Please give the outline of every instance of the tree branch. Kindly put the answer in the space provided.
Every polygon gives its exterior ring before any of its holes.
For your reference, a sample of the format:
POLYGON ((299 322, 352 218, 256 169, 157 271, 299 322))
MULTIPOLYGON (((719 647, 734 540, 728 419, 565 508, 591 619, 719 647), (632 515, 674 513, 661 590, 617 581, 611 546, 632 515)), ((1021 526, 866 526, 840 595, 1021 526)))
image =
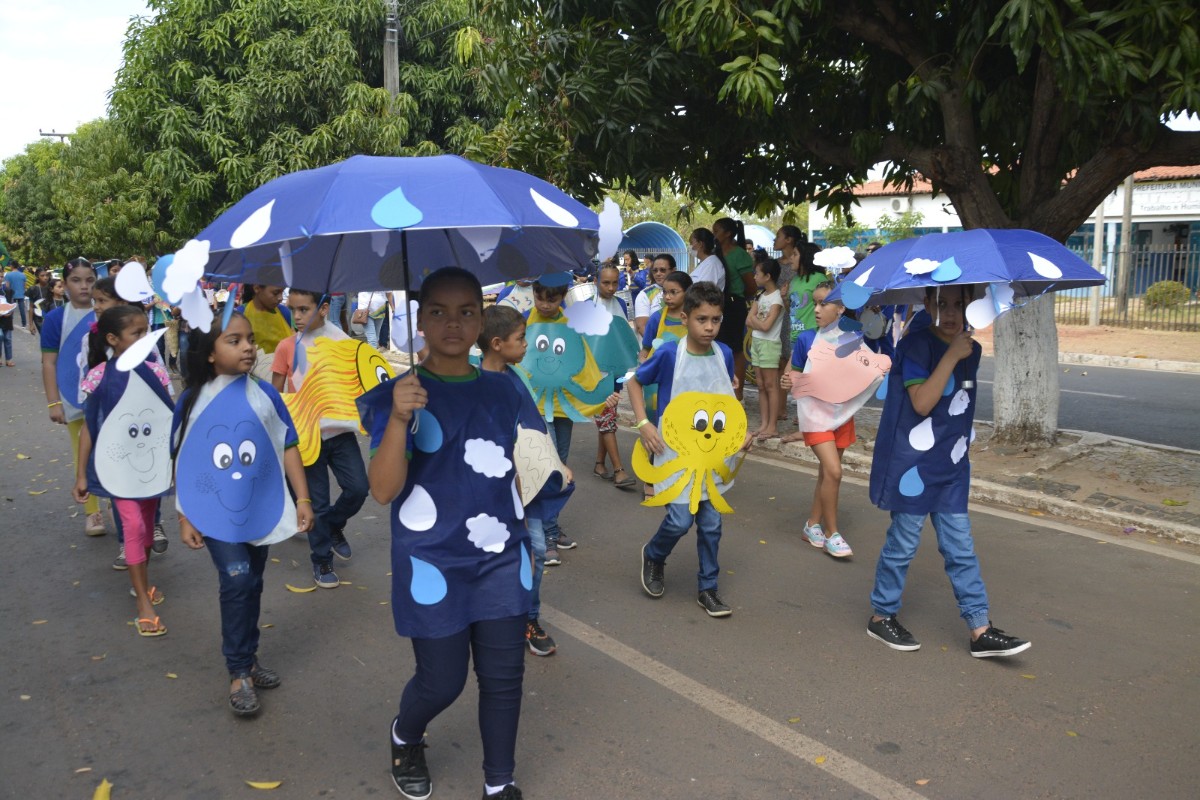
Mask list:
POLYGON ((935 64, 929 54, 915 45, 922 39, 917 30, 910 25, 907 20, 896 14, 895 4, 884 0, 872 0, 873 14, 860 2, 847 2, 835 9, 830 9, 833 26, 861 39, 867 43, 876 45, 903 58, 923 80, 931 80, 935 75, 935 64))
POLYGON ((1038 199, 1046 194, 1047 190, 1056 189, 1061 181, 1062 175, 1054 175, 1054 166, 1062 140, 1062 100, 1051 57, 1043 48, 1038 58, 1036 82, 1031 100, 1031 110, 1025 144, 1019 164, 1015 166, 1020 175, 1019 206, 1022 212, 1037 203, 1038 199))

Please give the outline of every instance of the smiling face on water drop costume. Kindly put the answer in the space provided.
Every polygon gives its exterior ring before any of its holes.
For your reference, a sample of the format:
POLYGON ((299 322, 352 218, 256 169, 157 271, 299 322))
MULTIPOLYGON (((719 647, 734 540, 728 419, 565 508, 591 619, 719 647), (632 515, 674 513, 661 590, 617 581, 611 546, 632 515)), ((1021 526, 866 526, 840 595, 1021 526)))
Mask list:
POLYGON ((171 480, 169 438, 172 410, 146 382, 140 372, 130 372, 125 391, 105 419, 96 438, 94 450, 94 464, 97 477, 109 496, 132 499, 158 496, 170 489, 171 480))

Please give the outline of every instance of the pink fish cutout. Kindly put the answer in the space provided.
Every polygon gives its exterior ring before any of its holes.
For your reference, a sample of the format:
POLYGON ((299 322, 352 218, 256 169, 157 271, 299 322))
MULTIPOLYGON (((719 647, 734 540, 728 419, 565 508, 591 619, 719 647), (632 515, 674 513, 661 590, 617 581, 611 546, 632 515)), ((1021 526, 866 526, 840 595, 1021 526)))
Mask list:
POLYGON ((865 346, 859 337, 859 348, 849 348, 837 345, 827 339, 818 337, 807 354, 811 365, 810 371, 793 375, 792 395, 797 398, 812 397, 833 404, 846 403, 862 394, 890 370, 892 360, 886 355, 875 353, 865 346))

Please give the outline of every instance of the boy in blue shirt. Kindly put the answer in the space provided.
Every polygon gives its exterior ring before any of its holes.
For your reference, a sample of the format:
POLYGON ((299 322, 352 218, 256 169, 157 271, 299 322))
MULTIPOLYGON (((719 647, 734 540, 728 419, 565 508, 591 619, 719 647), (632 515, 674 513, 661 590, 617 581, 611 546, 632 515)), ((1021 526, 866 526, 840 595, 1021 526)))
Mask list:
POLYGON ((967 452, 971 440, 976 394, 975 383, 982 350, 964 327, 966 305, 973 299, 970 285, 927 288, 924 305, 933 313, 932 325, 909 333, 898 346, 891 371, 873 457, 869 497, 880 508, 891 512, 891 523, 879 557, 871 600, 874 613, 868 624, 868 635, 895 650, 916 651, 921 645, 896 619, 909 566, 917 550, 926 514, 931 519, 960 612, 971 631, 970 653, 978 658, 1014 655, 1030 648, 1030 642, 1005 634, 990 623, 988 600, 973 543, 968 512, 970 470, 967 452))
MULTIPOLYGON (((681 315, 688 331, 683 340, 664 342, 637 370, 634 377, 627 382, 639 433, 647 450, 658 457, 668 452, 656 426, 646 418, 643 385, 657 384, 660 419, 673 397, 689 392, 733 395, 735 384, 733 355, 729 348, 716 340, 723 315, 723 293, 712 282, 698 282, 686 290, 681 315)), ((668 504, 665 518, 654 537, 642 548, 641 584, 650 597, 660 598, 665 590, 665 561, 684 534, 696 523, 699 562, 698 583, 698 603, 710 617, 728 617, 733 611, 717 593, 717 580, 720 572, 717 557, 722 528, 721 517, 708 496, 702 498, 694 516, 689 509, 688 490, 677 501, 668 504)), ((747 432, 741 449, 749 450, 754 436, 747 432)), ((722 493, 731 482, 717 487, 722 493)))

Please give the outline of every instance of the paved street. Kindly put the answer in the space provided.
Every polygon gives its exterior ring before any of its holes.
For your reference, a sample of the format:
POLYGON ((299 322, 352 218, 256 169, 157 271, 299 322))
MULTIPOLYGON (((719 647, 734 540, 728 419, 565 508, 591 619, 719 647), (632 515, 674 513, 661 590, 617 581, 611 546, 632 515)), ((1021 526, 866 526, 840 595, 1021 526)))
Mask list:
MULTIPOLYGON (((662 515, 590 475, 593 428, 576 427, 572 460, 581 485, 562 522, 581 545, 546 575, 544 621, 561 648, 552 658, 528 657, 517 778, 528 798, 841 798, 1192 797, 1200 778, 1197 681, 1200 555, 1190 549, 1132 539, 1117 540, 1027 517, 975 510, 975 533, 997 625, 1034 642, 1027 654, 1008 660, 972 660, 931 533, 912 568, 902 619, 924 645, 917 653, 894 653, 865 636, 868 594, 886 520, 856 484, 843 489, 843 531, 858 555, 840 563, 811 548, 795 534, 813 485, 811 472, 752 457, 741 471, 721 548, 722 592, 736 611, 726 620, 709 620, 694 601, 695 539, 686 537, 667 567, 667 595, 658 601, 644 596, 638 582, 638 551, 662 515)), ((3 797, 87 797, 104 776, 114 783, 113 798, 224 798, 254 795, 243 780, 284 780, 277 797, 392 797, 385 730, 412 664, 409 650, 391 629, 386 512, 371 501, 348 529, 356 557, 338 571, 349 586, 297 595, 284 586, 310 586, 306 545, 297 539, 273 547, 264 597, 262 659, 285 676, 256 721, 238 721, 226 709, 214 572, 206 554, 182 548, 170 513, 171 550, 151 563, 151 578, 168 596, 159 611, 170 632, 157 641, 134 635, 127 576, 110 569, 116 537, 86 538, 68 498, 70 456, 65 432, 44 421, 29 346, 23 346, 24 367, 0 372, 0 481, 6 550, 15 556, 0 601, 7 636, 0 713, 3 797)), ((482 780, 473 687, 428 732, 436 798, 477 798, 482 780)), ((634 437, 621 434, 626 455, 634 437)))

